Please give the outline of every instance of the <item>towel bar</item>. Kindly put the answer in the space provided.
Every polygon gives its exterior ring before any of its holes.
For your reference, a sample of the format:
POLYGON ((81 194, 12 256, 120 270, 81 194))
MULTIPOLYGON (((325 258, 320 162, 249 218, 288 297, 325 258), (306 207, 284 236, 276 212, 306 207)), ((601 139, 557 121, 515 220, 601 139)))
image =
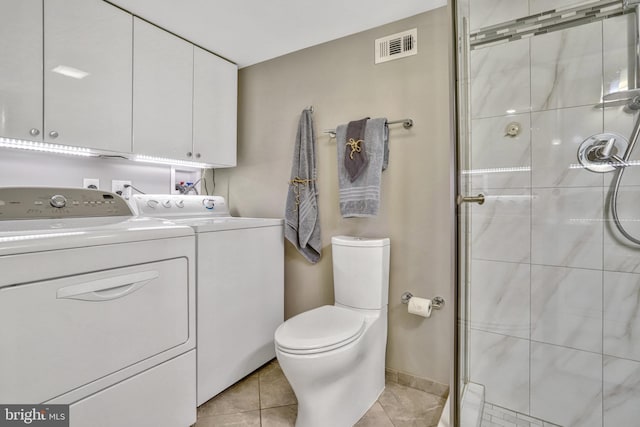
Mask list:
MULTIPOLYGON (((405 118, 407 119, 403 119, 391 121, 387 121, 388 126, 389 125, 402 123, 404 128, 406 129, 410 129, 413 125, 413 120, 410 118, 405 118)), ((327 129, 329 130, 324 130, 323 133, 330 134, 331 138, 335 138, 336 134, 336 133, 335 129, 327 129)))

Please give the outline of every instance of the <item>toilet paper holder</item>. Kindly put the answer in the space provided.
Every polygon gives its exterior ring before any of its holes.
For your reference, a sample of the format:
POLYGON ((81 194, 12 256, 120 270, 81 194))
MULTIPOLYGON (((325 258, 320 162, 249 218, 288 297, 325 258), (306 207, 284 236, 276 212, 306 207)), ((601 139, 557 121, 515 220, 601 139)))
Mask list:
MULTIPOLYGON (((432 299, 432 307, 435 309, 441 309, 444 305, 445 302, 444 298, 440 297, 441 296, 437 296, 432 299)), ((401 302, 404 304, 408 304, 410 299, 414 296, 411 292, 405 291, 401 296, 401 302)))

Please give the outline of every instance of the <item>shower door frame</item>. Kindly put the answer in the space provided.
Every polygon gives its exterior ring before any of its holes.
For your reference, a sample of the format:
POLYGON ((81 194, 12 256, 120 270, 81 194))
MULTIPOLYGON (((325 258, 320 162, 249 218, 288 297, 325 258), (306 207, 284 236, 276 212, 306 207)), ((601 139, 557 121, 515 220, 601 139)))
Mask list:
POLYGON ((451 275, 453 282, 451 312, 451 324, 453 328, 450 347, 453 355, 450 372, 449 411, 450 426, 459 426, 460 402, 461 404, 459 385, 461 374, 459 367, 459 342, 460 336, 459 317, 460 309, 459 304, 460 268, 464 268, 464 261, 460 255, 461 246, 460 215, 463 211, 456 202, 457 196, 460 192, 459 133, 458 101, 459 97, 458 70, 458 52, 460 48, 458 36, 457 14, 458 4, 457 0, 448 0, 447 7, 449 18, 450 31, 449 44, 449 66, 451 71, 449 88, 450 140, 450 168, 451 172, 450 183, 450 207, 453 220, 452 235, 453 242, 452 249, 451 275))

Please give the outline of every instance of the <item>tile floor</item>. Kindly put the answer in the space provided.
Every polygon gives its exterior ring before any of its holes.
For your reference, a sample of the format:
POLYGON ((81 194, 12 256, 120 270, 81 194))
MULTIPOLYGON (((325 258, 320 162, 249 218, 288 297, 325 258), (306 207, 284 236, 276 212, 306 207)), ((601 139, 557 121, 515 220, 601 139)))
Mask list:
MULTIPOLYGON (((294 426, 297 412, 297 400, 277 361, 273 360, 198 408, 198 418, 195 427, 223 427, 227 426, 246 427, 283 427, 294 426)), ((431 394, 393 382, 387 381, 385 390, 378 400, 356 425, 358 427, 428 427, 437 426, 445 401, 442 397, 431 394)))

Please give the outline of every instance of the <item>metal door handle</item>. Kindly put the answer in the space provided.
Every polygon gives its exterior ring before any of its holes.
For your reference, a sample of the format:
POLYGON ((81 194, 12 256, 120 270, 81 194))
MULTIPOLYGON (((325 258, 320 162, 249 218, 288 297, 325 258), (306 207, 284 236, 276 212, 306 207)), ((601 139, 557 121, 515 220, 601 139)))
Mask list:
POLYGON ((457 204, 459 205, 463 203, 476 203, 480 205, 484 204, 485 200, 485 196, 483 194, 479 194, 476 196, 466 196, 458 195, 457 200, 457 204))

